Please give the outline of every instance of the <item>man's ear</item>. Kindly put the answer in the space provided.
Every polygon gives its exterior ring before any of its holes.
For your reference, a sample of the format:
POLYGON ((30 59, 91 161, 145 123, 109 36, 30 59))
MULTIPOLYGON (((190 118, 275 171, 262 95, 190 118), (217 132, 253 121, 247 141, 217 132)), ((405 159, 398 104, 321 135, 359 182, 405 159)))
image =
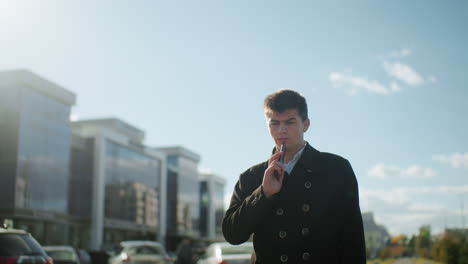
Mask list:
POLYGON ((310 119, 308 119, 304 121, 304 131, 305 133, 308 129, 310 125, 310 119))

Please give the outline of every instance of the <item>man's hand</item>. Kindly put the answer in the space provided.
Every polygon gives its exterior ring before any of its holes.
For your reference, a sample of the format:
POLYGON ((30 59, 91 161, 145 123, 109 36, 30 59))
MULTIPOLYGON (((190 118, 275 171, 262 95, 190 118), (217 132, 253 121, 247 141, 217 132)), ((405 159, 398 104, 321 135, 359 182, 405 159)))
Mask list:
POLYGON ((284 173, 285 169, 283 163, 279 162, 279 158, 284 152, 278 152, 271 156, 268 162, 268 167, 265 171, 262 184, 264 195, 268 198, 277 193, 281 190, 284 173))

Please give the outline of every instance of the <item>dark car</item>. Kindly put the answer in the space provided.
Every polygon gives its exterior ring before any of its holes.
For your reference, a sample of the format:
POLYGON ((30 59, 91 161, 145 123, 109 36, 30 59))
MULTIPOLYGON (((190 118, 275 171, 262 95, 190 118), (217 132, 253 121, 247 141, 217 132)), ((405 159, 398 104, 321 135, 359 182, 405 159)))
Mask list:
POLYGON ((22 230, 12 229, 6 229, 0 227, 0 264, 53 264, 52 258, 48 256, 39 243, 27 232, 22 230))

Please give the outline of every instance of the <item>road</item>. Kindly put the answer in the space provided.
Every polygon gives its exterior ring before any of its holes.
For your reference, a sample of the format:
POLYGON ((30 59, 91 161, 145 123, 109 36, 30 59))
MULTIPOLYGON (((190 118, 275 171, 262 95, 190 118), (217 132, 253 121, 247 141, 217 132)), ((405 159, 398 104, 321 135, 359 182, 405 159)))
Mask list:
MULTIPOLYGON (((413 258, 403 258, 396 260, 393 262, 390 263, 392 264, 416 264, 417 259, 413 258)), ((419 261, 418 264, 438 264, 435 262, 430 261, 426 260, 428 261, 422 261, 424 262, 419 261)), ((374 262, 367 262, 373 264, 374 264, 374 262)), ((375 263, 379 263, 380 262, 375 262, 375 263)))

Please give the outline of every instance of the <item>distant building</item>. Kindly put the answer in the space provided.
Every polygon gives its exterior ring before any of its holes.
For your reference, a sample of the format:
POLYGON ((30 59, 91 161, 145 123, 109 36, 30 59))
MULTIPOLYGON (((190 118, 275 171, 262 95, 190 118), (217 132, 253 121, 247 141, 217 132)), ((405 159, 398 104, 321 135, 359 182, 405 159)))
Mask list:
POLYGON ((222 227, 222 221, 225 210, 224 203, 224 191, 226 183, 226 180, 212 173, 202 173, 200 180, 200 229, 201 237, 211 240, 223 240, 222 227))
POLYGON ((159 197, 157 191, 153 188, 151 188, 144 184, 137 182, 123 182, 121 183, 111 183, 106 185, 105 190, 106 195, 105 198, 105 216, 111 219, 121 219, 135 223, 145 225, 152 227, 157 227, 158 221, 157 217, 159 204, 158 206, 159 197))
POLYGON ((166 216, 167 226, 167 245, 170 250, 174 250, 181 237, 186 236, 197 238, 200 236, 199 223, 200 217, 199 198, 200 194, 199 185, 199 181, 198 164, 200 160, 200 156, 192 151, 180 146, 171 146, 167 147, 159 147, 154 149, 165 153, 167 158, 167 212, 166 216))
POLYGON ((368 253, 368 257, 372 258, 376 256, 379 250, 382 249, 390 238, 390 236, 386 228, 382 225, 377 225, 374 220, 374 216, 372 212, 365 212, 367 213, 362 213, 362 217, 364 226, 365 239, 366 243, 366 249, 368 253))
POLYGON ((164 153, 146 148, 143 144, 144 132, 127 123, 115 118, 74 121, 72 127, 73 136, 70 192, 70 213, 81 219, 75 239, 80 246, 97 250, 103 248, 109 247, 123 240, 136 239, 165 240, 165 190, 166 170, 164 153))
POLYGON ((67 242, 69 234, 68 195, 71 135, 69 118, 71 106, 75 104, 76 98, 75 94, 54 83, 26 70, 0 72, 0 219, 12 219, 15 227, 28 230, 41 242, 45 244, 59 244, 67 242))

